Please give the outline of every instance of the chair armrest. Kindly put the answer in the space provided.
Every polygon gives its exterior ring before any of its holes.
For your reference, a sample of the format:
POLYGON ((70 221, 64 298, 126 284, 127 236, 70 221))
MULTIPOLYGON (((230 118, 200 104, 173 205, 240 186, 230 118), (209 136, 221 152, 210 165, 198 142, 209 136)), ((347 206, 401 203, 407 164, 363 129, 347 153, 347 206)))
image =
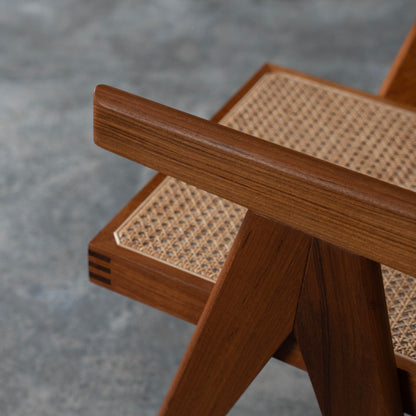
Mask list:
POLYGON ((94 139, 97 145, 113 152, 244 206, 249 209, 336 245, 409 274, 416 276, 416 193, 260 139, 107 86, 97 86, 94 97, 94 139))

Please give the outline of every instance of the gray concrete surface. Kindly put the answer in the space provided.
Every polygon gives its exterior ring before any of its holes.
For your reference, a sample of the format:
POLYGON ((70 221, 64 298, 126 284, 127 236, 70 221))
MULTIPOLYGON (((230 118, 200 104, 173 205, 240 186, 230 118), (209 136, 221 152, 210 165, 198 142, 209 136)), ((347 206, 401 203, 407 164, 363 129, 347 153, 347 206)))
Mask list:
MULTIPOLYGON (((376 93, 398 48, 416 16, 416 0, 284 0, 206 0, 101 1, 73 0, 10 1, 0 0, 0 378, 0 415, 24 416, 77 415, 155 415, 193 331, 192 326, 160 312, 88 283, 86 255, 87 243, 149 178, 152 172, 94 146, 92 140, 92 94, 95 84, 106 83, 207 118, 266 60, 376 93)), ((267 366, 232 411, 231 415, 319 415, 308 377, 304 373, 274 361, 267 366)))

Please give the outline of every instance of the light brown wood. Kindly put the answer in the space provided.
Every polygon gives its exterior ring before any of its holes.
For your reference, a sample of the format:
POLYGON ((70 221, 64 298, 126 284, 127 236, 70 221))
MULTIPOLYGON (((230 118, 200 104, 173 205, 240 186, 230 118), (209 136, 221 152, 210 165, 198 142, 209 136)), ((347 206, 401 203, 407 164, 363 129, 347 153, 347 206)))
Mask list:
POLYGON ((223 197, 276 220, 366 257, 410 274, 416 274, 416 193, 340 167, 216 124, 105 86, 97 87, 95 95, 94 132, 96 143, 109 150, 223 197))
POLYGON ((394 100, 400 103, 416 106, 416 20, 400 50, 380 90, 379 94, 384 97, 394 100))
POLYGON ((304 279, 295 322, 295 333, 322 411, 324 416, 348 416, 352 415, 397 416, 403 413, 386 305, 382 278, 379 264, 320 241, 314 240, 304 279))
POLYGON ((311 239, 302 233, 254 214, 248 212, 222 272, 213 290, 160 412, 159 416, 218 416, 225 415, 278 348, 292 331, 298 298, 309 250, 311 239))

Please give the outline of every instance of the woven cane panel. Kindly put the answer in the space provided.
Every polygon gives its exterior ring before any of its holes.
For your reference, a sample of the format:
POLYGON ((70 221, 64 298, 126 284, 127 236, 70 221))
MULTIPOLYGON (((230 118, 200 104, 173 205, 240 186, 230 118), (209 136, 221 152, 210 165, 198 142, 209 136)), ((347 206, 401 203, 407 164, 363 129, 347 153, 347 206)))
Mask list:
POLYGON ((230 127, 272 142, 383 180, 408 189, 416 190, 416 135, 416 116, 414 112, 405 110, 313 81, 285 73, 265 74, 255 86, 231 111, 222 122, 230 127))
POLYGON ((383 278, 389 315, 393 342, 395 351, 410 358, 416 359, 416 283, 415 278, 401 273, 382 265, 383 278))
POLYGON ((129 249, 154 258, 207 279, 215 281, 230 249, 246 211, 243 207, 208 193, 171 177, 167 177, 121 226, 115 233, 116 241, 122 246, 129 249))
MULTIPOLYGON (((416 117, 414 113, 286 73, 265 74, 220 122, 225 125, 258 137, 363 173, 411 190, 416 190, 416 169, 414 156, 416 148, 416 117)), ((114 233, 119 245, 209 280, 216 281, 246 212, 244 208, 172 178, 166 178, 114 233)), ((416 323, 414 308, 416 304, 416 288, 412 278, 382 265, 395 351, 416 359, 416 341, 413 336, 416 323)))

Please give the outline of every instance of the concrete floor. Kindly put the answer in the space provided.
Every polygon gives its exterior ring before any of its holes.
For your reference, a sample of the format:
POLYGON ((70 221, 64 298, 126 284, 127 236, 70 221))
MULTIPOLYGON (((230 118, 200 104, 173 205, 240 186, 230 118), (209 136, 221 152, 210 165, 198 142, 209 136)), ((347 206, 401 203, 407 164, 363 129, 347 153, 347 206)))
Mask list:
MULTIPOLYGON (((92 142, 92 94, 95 84, 106 83, 204 117, 210 117, 263 62, 269 61, 372 92, 376 92, 416 14, 416 0, 352 0, 348 1, 312 0, 207 0, 100 1, 72 0, 12 1, 0 0, 0 357, 0 414, 5 416, 128 415, 150 416, 156 414, 193 330, 192 326, 160 312, 90 284, 87 277, 87 243, 148 179, 153 172, 98 148, 92 142)), ((233 409, 231 415, 318 415, 319 411, 308 378, 304 373, 274 361, 268 365, 233 409)))

